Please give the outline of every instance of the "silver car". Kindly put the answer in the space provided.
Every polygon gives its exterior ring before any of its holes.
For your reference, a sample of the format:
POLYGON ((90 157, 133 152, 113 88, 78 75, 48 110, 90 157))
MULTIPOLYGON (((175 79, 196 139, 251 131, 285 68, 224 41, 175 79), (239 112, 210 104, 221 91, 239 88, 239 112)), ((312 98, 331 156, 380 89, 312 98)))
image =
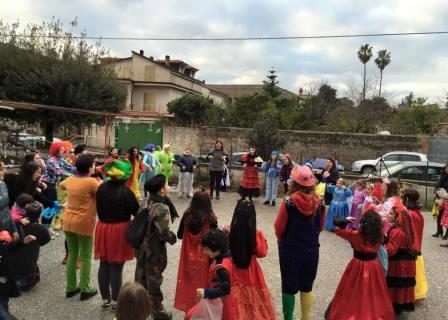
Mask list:
POLYGON ((421 153, 401 151, 396 151, 394 152, 389 152, 378 158, 373 160, 359 160, 352 163, 352 172, 358 172, 363 174, 367 174, 373 172, 381 172, 386 170, 385 166, 388 167, 403 161, 426 162, 428 161, 427 156, 421 153))

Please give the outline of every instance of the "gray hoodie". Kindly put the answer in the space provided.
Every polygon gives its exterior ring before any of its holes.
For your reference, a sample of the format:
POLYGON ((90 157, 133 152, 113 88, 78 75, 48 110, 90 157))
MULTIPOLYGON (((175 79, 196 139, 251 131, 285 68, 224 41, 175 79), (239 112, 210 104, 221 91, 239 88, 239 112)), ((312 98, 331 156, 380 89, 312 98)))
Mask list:
POLYGON ((227 159, 228 158, 228 154, 225 150, 211 149, 209 153, 208 152, 208 156, 214 156, 212 157, 214 158, 210 159, 209 167, 209 171, 224 171, 225 162, 227 161, 221 159, 224 155, 227 159))

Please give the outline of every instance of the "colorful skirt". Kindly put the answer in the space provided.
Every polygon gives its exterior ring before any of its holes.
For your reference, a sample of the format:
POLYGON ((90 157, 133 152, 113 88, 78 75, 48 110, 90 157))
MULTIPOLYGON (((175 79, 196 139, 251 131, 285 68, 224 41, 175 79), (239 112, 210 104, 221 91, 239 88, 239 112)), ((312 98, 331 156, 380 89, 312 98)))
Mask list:
POLYGON ((239 194, 244 197, 259 197, 260 195, 260 187, 259 178, 258 167, 254 167, 250 166, 249 167, 245 167, 244 170, 242 181, 241 181, 239 190, 239 194))
POLYGON ((332 201, 328 210, 328 211, 325 224, 325 229, 329 231, 333 231, 335 230, 335 226, 333 222, 334 218, 345 218, 349 216, 349 205, 347 201, 339 201, 333 200, 335 201, 332 201))
POLYGON ((425 271, 424 259, 420 254, 418 257, 417 255, 416 266, 416 277, 415 296, 415 300, 421 300, 426 298, 428 290, 428 285, 426 276, 425 271))
POLYGON ((94 253, 95 259, 112 263, 122 264, 134 258, 134 249, 128 244, 125 235, 130 221, 114 223, 107 223, 99 221, 96 227, 95 234, 94 253))

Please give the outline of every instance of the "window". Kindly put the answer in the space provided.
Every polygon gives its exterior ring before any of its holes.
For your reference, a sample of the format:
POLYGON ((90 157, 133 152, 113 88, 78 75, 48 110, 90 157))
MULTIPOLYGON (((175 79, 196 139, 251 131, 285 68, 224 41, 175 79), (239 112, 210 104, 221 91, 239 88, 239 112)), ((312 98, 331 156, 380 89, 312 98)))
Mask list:
POLYGON ((402 154, 398 156, 400 162, 401 161, 419 161, 421 160, 419 156, 418 155, 406 154, 402 154))
POLYGON ((426 178, 426 167, 407 167, 409 168, 405 168, 397 173, 396 177, 403 179, 416 180, 425 180, 426 178))
POLYGON ((147 92, 145 92, 144 95, 143 110, 146 111, 155 111, 155 95, 147 92))
POLYGON ((383 158, 384 161, 400 161, 399 158, 400 155, 396 154, 390 154, 392 155, 388 155, 383 158))
POLYGON ((440 179, 441 173, 443 169, 444 168, 438 167, 428 167, 428 180, 433 181, 437 181, 440 179))

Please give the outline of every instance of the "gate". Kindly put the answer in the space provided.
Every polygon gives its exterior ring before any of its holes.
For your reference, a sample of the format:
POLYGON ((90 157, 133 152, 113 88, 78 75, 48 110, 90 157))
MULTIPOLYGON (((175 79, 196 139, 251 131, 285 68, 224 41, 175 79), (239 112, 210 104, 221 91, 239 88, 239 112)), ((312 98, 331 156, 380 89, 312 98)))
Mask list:
POLYGON ((437 137, 430 137, 429 140, 429 151, 428 155, 429 161, 437 162, 442 163, 448 163, 448 140, 447 138, 437 137))
POLYGON ((115 137, 116 141, 115 146, 123 151, 127 151, 131 146, 136 146, 142 149, 149 143, 156 145, 162 146, 163 140, 163 128, 162 121, 159 120, 152 123, 128 123, 118 122, 115 127, 115 137))

